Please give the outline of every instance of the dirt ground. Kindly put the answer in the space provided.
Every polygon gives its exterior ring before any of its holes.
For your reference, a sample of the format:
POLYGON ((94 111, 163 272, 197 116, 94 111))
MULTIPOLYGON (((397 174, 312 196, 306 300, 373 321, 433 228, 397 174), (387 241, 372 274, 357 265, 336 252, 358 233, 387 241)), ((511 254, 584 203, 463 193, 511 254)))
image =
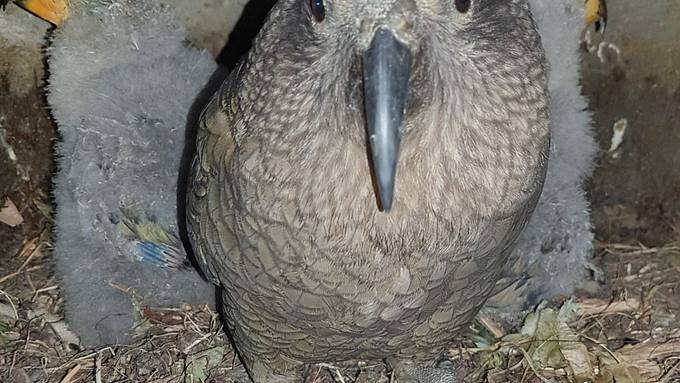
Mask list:
POLYGON ((609 1, 609 24, 604 40, 613 46, 604 45, 592 53, 584 55, 585 63, 583 84, 584 92, 589 98, 596 129, 595 133, 601 149, 599 164, 592 179, 591 200, 599 239, 615 242, 639 241, 647 246, 657 246, 678 239, 675 227, 680 216, 680 149, 680 32, 680 2, 673 0, 657 0, 643 3, 632 1, 609 1), (613 125, 621 119, 627 119, 628 125, 621 148, 613 155, 607 152, 610 147, 613 125))
MULTIPOLYGON (((585 356, 580 365, 597 365, 597 382, 680 382, 680 170, 680 16, 680 3, 676 0, 635 1, 609 0, 609 23, 604 37, 594 33, 583 45, 583 91, 588 96, 600 150, 596 169, 589 186, 597 243, 596 264, 604 271, 599 292, 579 293, 575 317, 554 316, 555 310, 568 311, 569 302, 553 302, 536 310, 538 327, 556 328, 557 345, 566 338, 579 347, 558 350, 565 356, 557 362, 536 357, 547 341, 535 346, 540 334, 508 334, 489 323, 483 332, 487 345, 465 340, 451 350, 451 359, 470 373, 465 381, 510 382, 557 382, 588 381, 575 376, 573 356, 585 356), (620 145, 611 151, 614 126, 627 125, 620 145)), ((12 213, 11 209, 1 207, 9 200, 17 209, 10 217, 24 220, 14 227, 0 222, 0 382, 198 382, 231 382, 237 359, 222 333, 218 315, 205 308, 144 308, 145 334, 137 344, 96 350, 78 349, 77 341, 63 323, 58 284, 50 272, 51 209, 50 205, 51 147, 57 138, 42 94, 45 76, 43 53, 46 25, 11 6, 0 17, 0 210, 12 213), (2 18, 18 18, 24 40, 13 40, 17 32, 8 29, 2 18)), ((307 382, 388 381, 384 365, 340 365, 311 367, 307 382)), ((218 58, 228 65, 245 48, 242 42, 252 32, 246 27, 218 58)), ((251 25, 263 12, 252 9, 240 24, 251 25)), ((223 36, 207 45, 214 54, 224 41, 223 36)))

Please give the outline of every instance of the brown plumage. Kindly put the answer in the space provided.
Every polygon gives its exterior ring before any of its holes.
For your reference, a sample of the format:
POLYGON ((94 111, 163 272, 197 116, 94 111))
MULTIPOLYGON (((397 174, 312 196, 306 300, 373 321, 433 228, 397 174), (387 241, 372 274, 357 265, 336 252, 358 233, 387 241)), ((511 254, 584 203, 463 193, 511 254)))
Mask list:
POLYGON ((254 382, 298 382, 302 364, 356 358, 388 358, 397 369, 414 360, 416 381, 450 381, 450 375, 427 368, 443 354, 447 345, 472 319, 494 288, 513 244, 535 207, 545 174, 549 139, 545 58, 526 0, 477 0, 466 10, 463 1, 420 0, 370 0, 326 1, 322 21, 306 1, 279 0, 249 54, 233 72, 203 112, 188 194, 188 218, 191 243, 204 270, 222 287, 226 324, 254 382), (374 135, 366 130, 375 111, 364 104, 368 88, 366 54, 381 27, 391 32, 413 57, 408 63, 408 97, 403 106, 403 121, 397 128, 401 139, 392 208, 388 214, 379 208, 385 193, 374 186, 382 171, 376 164, 374 135))

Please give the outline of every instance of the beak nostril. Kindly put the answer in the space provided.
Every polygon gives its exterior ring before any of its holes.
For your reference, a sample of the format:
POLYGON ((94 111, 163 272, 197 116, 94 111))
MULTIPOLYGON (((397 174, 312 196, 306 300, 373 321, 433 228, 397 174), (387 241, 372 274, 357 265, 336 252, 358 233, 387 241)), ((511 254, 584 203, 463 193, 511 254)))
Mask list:
POLYGON ((417 39, 415 31, 417 24, 418 6, 414 0, 397 0, 387 9, 383 9, 380 13, 371 15, 370 17, 360 18, 358 22, 359 34, 359 47, 364 50, 367 49, 370 42, 379 29, 384 28, 389 29, 400 42, 408 46, 413 50, 417 39))

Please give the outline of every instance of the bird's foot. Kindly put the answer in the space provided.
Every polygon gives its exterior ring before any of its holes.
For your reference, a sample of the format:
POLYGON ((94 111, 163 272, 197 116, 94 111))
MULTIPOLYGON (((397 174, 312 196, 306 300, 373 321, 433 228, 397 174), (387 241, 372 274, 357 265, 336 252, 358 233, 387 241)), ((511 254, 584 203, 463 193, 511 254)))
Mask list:
POLYGON ((396 382, 401 383, 455 383, 459 382, 452 364, 447 361, 443 361, 434 366, 406 360, 389 361, 392 368, 396 382))

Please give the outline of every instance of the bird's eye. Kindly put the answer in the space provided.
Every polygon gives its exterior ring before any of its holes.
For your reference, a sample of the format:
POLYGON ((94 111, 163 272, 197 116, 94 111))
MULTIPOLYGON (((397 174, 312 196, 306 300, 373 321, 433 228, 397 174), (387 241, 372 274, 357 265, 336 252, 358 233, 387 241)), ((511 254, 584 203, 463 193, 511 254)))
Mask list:
POLYGON ((461 13, 466 13, 469 9, 471 5, 471 0, 454 0, 456 10, 461 13))
POLYGON ((325 11, 324 0, 308 0, 310 1, 310 5, 311 11, 313 15, 317 22, 320 22, 324 20, 325 16, 325 11))

